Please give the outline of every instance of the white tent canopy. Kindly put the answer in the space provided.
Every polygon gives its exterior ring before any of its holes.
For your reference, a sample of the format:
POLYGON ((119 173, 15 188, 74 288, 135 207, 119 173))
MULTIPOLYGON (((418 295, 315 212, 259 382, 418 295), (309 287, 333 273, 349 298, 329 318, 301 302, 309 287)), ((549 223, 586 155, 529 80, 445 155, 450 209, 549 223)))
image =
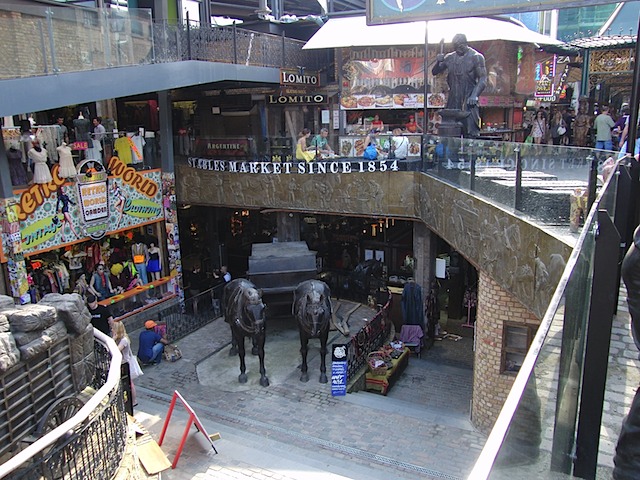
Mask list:
POLYGON ((469 17, 453 19, 367 26, 365 15, 331 19, 316 32, 303 48, 308 49, 402 45, 420 45, 425 43, 425 28, 428 29, 428 44, 438 44, 443 38, 445 43, 451 43, 453 36, 458 33, 464 33, 469 42, 492 40, 501 40, 544 45, 560 45, 564 43, 533 31, 509 19, 478 17, 469 17))

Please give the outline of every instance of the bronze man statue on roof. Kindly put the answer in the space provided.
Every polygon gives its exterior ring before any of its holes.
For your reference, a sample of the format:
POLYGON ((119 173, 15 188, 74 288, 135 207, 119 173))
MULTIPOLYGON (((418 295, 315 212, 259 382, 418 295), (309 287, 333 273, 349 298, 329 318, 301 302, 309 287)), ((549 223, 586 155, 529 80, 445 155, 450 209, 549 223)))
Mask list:
POLYGON ((468 46, 467 39, 464 34, 456 34, 453 38, 454 51, 446 55, 439 53, 436 58, 436 63, 432 69, 432 74, 437 75, 447 70, 447 82, 449 86, 449 91, 446 109, 464 112, 457 116, 463 125, 463 133, 465 137, 477 137, 479 132, 479 113, 478 100, 486 85, 487 75, 484 56, 474 49, 468 46))

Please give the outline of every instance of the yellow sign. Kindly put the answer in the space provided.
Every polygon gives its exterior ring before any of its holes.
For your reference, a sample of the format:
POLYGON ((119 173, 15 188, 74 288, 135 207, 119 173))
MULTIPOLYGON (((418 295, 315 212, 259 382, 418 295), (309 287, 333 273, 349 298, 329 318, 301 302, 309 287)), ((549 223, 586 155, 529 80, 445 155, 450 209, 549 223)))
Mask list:
POLYGON ((134 200, 127 199, 124 208, 124 212, 125 214, 140 218, 158 218, 162 213, 162 208, 155 202, 144 199, 132 199, 134 200))
POLYGON ((51 217, 46 217, 27 226, 21 232, 23 244, 25 249, 31 249, 50 239, 55 236, 58 231, 61 227, 63 223, 58 215, 55 215, 51 217))

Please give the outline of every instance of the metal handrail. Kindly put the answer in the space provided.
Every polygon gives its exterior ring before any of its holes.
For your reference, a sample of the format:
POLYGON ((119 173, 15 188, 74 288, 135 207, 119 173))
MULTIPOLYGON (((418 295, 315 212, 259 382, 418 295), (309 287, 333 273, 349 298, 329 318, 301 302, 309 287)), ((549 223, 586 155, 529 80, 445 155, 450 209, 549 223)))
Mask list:
POLYGON ((113 396, 120 386, 120 371, 122 359, 122 354, 112 339, 94 328, 94 338, 106 348, 111 357, 109 369, 106 381, 78 412, 72 417, 18 453, 0 466, 0 478, 3 478, 29 462, 49 447, 83 424, 92 415, 105 399, 113 396))

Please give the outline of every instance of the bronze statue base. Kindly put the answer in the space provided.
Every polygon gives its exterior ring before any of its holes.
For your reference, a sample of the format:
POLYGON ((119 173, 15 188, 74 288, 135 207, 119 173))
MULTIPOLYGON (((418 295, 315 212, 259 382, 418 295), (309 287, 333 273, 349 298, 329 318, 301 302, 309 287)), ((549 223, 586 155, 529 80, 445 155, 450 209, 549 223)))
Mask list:
POLYGON ((442 120, 438 129, 438 135, 445 137, 460 137, 464 135, 464 124, 461 122, 470 115, 470 112, 456 109, 444 109, 439 111, 442 120))

